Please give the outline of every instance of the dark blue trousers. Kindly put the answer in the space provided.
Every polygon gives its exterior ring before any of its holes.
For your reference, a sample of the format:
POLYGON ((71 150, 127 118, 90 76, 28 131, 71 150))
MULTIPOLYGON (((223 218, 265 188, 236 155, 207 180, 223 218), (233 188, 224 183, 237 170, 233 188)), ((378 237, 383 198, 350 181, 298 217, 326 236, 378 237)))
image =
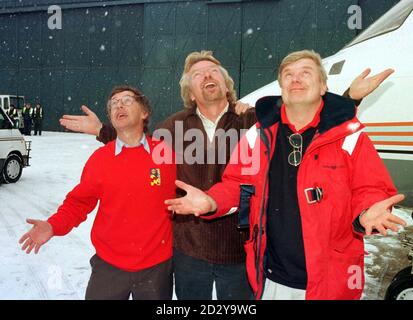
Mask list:
POLYGON ((245 263, 239 264, 216 264, 207 262, 184 254, 178 250, 174 250, 173 262, 174 264, 175 290, 176 295, 179 300, 212 300, 213 284, 215 281, 217 297, 218 300, 251 300, 253 297, 247 278, 245 263))

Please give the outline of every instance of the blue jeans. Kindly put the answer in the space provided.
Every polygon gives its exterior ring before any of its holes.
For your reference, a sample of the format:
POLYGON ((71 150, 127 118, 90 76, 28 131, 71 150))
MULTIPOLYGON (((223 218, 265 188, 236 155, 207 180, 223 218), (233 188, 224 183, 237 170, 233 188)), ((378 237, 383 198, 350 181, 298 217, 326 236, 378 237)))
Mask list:
POLYGON ((175 282, 175 291, 176 295, 179 300, 212 300, 213 284, 215 280, 216 286, 217 300, 251 300, 253 297, 251 289, 248 283, 246 271, 245 263, 239 264, 217 264, 211 263, 186 255, 175 249, 173 257, 175 282))

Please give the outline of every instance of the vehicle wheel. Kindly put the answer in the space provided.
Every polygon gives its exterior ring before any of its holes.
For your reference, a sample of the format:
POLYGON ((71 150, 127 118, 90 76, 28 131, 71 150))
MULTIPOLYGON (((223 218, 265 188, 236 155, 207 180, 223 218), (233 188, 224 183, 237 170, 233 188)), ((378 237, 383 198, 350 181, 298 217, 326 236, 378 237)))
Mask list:
POLYGON ((398 272, 394 277, 392 281, 396 281, 400 278, 411 274, 412 268, 412 266, 408 266, 410 267, 407 267, 398 272))
POLYGON ((392 282, 388 288, 386 292, 385 300, 413 300, 413 275, 409 274, 403 277, 399 277, 397 280, 392 282))
POLYGON ((5 183, 14 183, 18 181, 20 179, 22 172, 23 167, 22 160, 18 155, 12 154, 6 159, 2 172, 2 177, 5 183))

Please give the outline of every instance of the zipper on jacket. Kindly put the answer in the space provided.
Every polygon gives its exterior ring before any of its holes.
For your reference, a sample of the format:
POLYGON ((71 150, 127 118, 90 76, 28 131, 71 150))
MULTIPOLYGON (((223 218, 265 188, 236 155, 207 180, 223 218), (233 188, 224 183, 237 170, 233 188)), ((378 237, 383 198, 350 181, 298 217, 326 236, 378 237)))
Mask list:
POLYGON ((255 266, 257 271, 256 278, 258 284, 261 276, 260 271, 260 254, 261 246, 263 231, 263 225, 262 221, 266 208, 266 193, 268 186, 268 174, 270 166, 271 154, 270 150, 272 138, 272 135, 269 129, 270 138, 267 136, 264 129, 260 129, 260 136, 267 150, 265 151, 267 158, 267 167, 265 173, 265 178, 263 191, 262 196, 262 200, 259 221, 259 228, 256 224, 258 233, 257 246, 256 254, 255 259, 255 266))

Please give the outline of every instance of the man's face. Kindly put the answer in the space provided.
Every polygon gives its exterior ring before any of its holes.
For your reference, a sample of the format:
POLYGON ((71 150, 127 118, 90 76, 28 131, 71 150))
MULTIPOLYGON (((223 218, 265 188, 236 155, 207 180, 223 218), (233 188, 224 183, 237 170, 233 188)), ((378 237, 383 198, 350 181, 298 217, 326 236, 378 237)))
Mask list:
POLYGON ((110 116, 112 124, 115 129, 123 129, 130 128, 139 127, 143 128, 143 124, 144 120, 148 117, 148 113, 144 110, 140 103, 135 100, 135 94, 131 91, 122 91, 112 96, 110 103, 111 104, 110 111, 110 116))
POLYGON ((206 105, 224 100, 227 100, 226 94, 228 91, 225 84, 225 80, 218 65, 210 61, 201 61, 194 64, 189 70, 190 82, 190 95, 191 99, 196 101, 197 104, 206 105))
POLYGON ((282 91, 282 96, 283 100, 286 105, 312 105, 318 103, 320 100, 322 95, 324 95, 327 89, 326 84, 323 84, 321 80, 318 68, 314 61, 308 58, 304 58, 297 61, 286 66, 281 73, 280 83, 282 91))

